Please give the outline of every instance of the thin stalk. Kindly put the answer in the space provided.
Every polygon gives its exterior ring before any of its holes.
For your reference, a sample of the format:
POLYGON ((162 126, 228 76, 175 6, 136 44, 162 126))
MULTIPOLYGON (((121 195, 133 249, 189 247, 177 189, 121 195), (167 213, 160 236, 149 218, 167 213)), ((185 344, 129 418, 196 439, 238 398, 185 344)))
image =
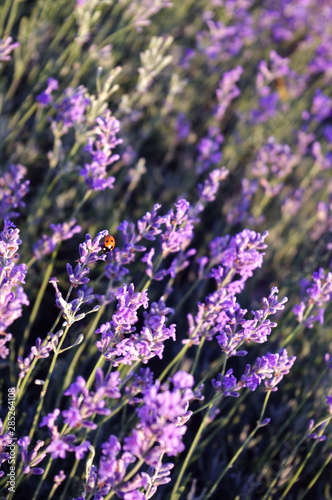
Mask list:
POLYGON ((263 418, 268 401, 270 395, 270 391, 268 391, 265 398, 259 419, 256 426, 244 442, 240 447, 227 465, 222 472, 218 477, 214 484, 205 497, 206 500, 208 500, 212 496, 216 489, 218 485, 229 470, 233 465, 237 459, 247 446, 261 426, 261 422, 263 418))
POLYGON ((169 500, 178 500, 180 494, 179 490, 180 486, 184 473, 196 447, 201 437, 203 431, 207 425, 209 416, 213 403, 210 403, 207 411, 205 415, 197 432, 183 463, 181 469, 174 486, 169 500))
POLYGON ((194 375, 198 362, 201 351, 205 341, 205 337, 203 335, 200 340, 200 343, 196 352, 194 362, 190 371, 191 374, 194 375))
MULTIPOLYGON (((283 500, 286 496, 292 487, 298 479, 309 459, 311 458, 312 454, 318 443, 318 441, 314 440, 311 447, 302 463, 301 463, 296 472, 292 477, 288 485, 279 500, 283 500)), ((326 428, 328 424, 329 423, 325 423, 324 427, 320 430, 319 435, 321 436, 326 428)))
POLYGON ((23 357, 24 352, 26 343, 28 339, 31 329, 32 325, 33 325, 39 310, 40 306, 44 293, 49 281, 49 279, 53 270, 55 260, 59 250, 60 244, 58 244, 52 253, 51 259, 48 265, 45 273, 44 278, 36 298, 32 311, 30 315, 28 324, 24 331, 23 336, 22 342, 19 348, 18 353, 19 356, 23 357))
POLYGON ((326 467, 327 467, 330 462, 332 458, 332 454, 330 453, 329 453, 321 467, 312 480, 307 487, 304 493, 299 496, 298 500, 304 500, 302 499, 306 496, 317 481, 326 467))
POLYGON ((5 21, 5 20, 8 14, 8 12, 12 3, 12 0, 6 0, 1 10, 0 21, 0 38, 5 38, 5 31, 4 33, 3 28, 5 21))
POLYGON ((66 337, 68 331, 71 326, 67 325, 58 345, 56 349, 46 378, 41 392, 39 401, 38 406, 36 411, 31 429, 29 434, 30 442, 31 442, 38 422, 43 405, 44 400, 49 384, 52 375, 54 370, 57 359, 64 341, 66 337))
POLYGON ((92 323, 83 343, 79 345, 75 352, 75 354, 70 364, 66 374, 62 388, 68 387, 72 378, 75 369, 84 349, 85 349, 89 339, 90 339, 93 334, 98 323, 104 311, 105 307, 106 306, 102 306, 97 313, 92 323))
POLYGON ((51 466, 52 461, 52 457, 50 454, 46 467, 45 467, 43 475, 41 475, 39 482, 33 496, 32 500, 36 500, 38 496, 41 487, 45 482, 45 480, 47 476, 51 466))
MULTIPOLYGON (((305 434, 299 441, 287 458, 278 472, 278 473, 270 484, 269 488, 264 496, 262 500, 268 500, 271 496, 273 489, 277 483, 285 469, 288 465, 289 461, 295 456, 298 450, 304 441, 308 438, 308 434, 309 432, 306 432, 305 434)), ((310 431, 310 434, 315 429, 320 427, 322 423, 323 422, 318 422, 310 431)), ((324 421, 324 423, 326 422, 327 423, 331 420, 332 416, 330 418, 324 421)))
MULTIPOLYGON (((319 376, 316 380, 314 385, 310 389, 305 392, 305 395, 298 404, 288 419, 284 421, 283 425, 279 429, 275 436, 276 443, 279 440, 280 444, 284 441, 278 439, 283 435, 293 419, 296 419, 305 405, 312 397, 316 390, 316 388, 320 386, 322 380, 326 374, 327 370, 326 368, 319 376)), ((275 444, 273 441, 264 451, 264 452, 260 458, 259 466, 264 464, 268 458, 268 457, 273 458, 273 456, 277 454, 279 448, 275 446, 275 444)))
MULTIPOLYGON (((12 0, 9 4, 11 7, 11 9, 7 23, 5 28, 4 31, 5 34, 9 34, 12 33, 12 29, 14 24, 18 8, 18 4, 20 3, 20 0, 12 0)), ((8 9, 7 7, 7 11, 8 13, 8 9)))
POLYGON ((163 371, 161 375, 157 378, 161 381, 163 380, 169 371, 185 354, 189 348, 189 344, 185 344, 179 352, 172 360, 168 365, 163 371))

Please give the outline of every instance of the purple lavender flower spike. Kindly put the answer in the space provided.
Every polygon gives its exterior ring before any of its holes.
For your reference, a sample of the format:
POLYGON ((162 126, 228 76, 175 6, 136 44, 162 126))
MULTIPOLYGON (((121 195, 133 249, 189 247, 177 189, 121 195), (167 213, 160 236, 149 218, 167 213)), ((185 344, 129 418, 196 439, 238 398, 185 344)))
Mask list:
POLYGON ((52 253, 58 243, 72 238, 73 236, 81 231, 81 227, 79 225, 75 225, 76 223, 76 219, 72 219, 69 223, 57 224, 50 224, 50 227, 53 232, 52 236, 43 235, 41 239, 35 244, 33 248, 35 257, 38 259, 45 255, 52 253))
POLYGON ((222 157, 222 153, 220 149, 221 144, 224 142, 224 138, 222 134, 220 134, 218 127, 210 127, 208 131, 208 135, 201 140, 197 148, 199 153, 197 160, 196 172, 199 174, 206 171, 220 162, 222 157))
POLYGON ((96 119, 97 124, 93 130, 96 137, 95 139, 90 138, 88 144, 84 149, 90 153, 92 159, 91 163, 86 163, 80 173, 84 178, 87 185, 90 189, 98 191, 108 188, 112 190, 115 180, 114 176, 107 177, 106 168, 120 158, 118 154, 114 154, 113 151, 118 144, 122 143, 122 139, 116 137, 120 129, 120 122, 112 116, 108 109, 104 115, 96 119))
POLYGON ((239 80, 243 72, 243 68, 241 66, 237 66, 234 70, 224 73, 222 78, 219 83, 219 86, 216 93, 218 104, 214 112, 215 118, 220 122, 222 121, 226 113, 227 109, 233 100, 240 95, 240 90, 236 84, 239 80))
POLYGON ((0 219, 3 218, 9 219, 20 216, 16 209, 25 207, 25 204, 22 200, 29 190, 30 180, 22 181, 28 170, 22 165, 18 164, 12 164, 6 172, 2 173, 0 177, 0 219))
POLYGON ((304 324, 307 328, 312 328, 315 322, 319 321, 322 324, 324 324, 324 317, 325 307, 322 306, 330 301, 332 290, 332 273, 329 272, 325 275, 324 271, 321 267, 318 271, 313 273, 312 278, 311 286, 306 288, 306 295, 307 295, 301 303, 293 307, 293 312, 297 317, 298 322, 304 324), (304 321, 304 309, 310 305, 312 312, 304 321))
POLYGON ((17 256, 17 252, 21 243, 19 236, 19 231, 11 221, 5 219, 4 224, 4 229, 0 234, 0 293, 1 297, 0 306, 0 330, 3 334, 0 344, 0 357, 4 359, 8 356, 9 350, 5 344, 11 340, 12 336, 10 333, 6 333, 7 328, 18 318, 22 315, 22 305, 29 305, 28 299, 20 283, 25 283, 25 277, 28 267, 24 264, 15 264, 13 259, 17 256))
POLYGON ((182 251, 186 248, 193 238, 193 224, 189 216, 190 203, 183 199, 174 204, 178 210, 174 213, 172 209, 164 218, 166 229, 161 236, 162 247, 163 255, 166 256, 170 253, 182 251))
POLYGON ((53 100, 52 92, 58 89, 59 85, 57 80, 53 78, 49 78, 47 81, 47 88, 40 94, 36 96, 36 99, 40 106, 44 107, 50 104, 53 100))
POLYGON ((47 453, 41 453, 37 459, 37 455, 39 454, 40 447, 41 449, 44 445, 44 441, 38 440, 33 450, 29 454, 27 450, 30 443, 30 440, 28 436, 19 439, 18 444, 21 448, 22 461, 24 465, 23 472, 26 474, 42 475, 44 473, 44 469, 35 466, 39 464, 45 457, 47 453))
POLYGON ((55 122, 61 127, 59 131, 63 134, 66 134, 72 126, 76 127, 84 123, 86 116, 86 110, 90 103, 90 98, 85 87, 82 85, 75 89, 71 88, 65 89, 64 96, 65 96, 59 104, 55 104, 56 113, 55 122))
POLYGON ((16 42, 12 43, 13 38, 9 35, 8 37, 4 39, 0 39, 0 69, 2 66, 1 62, 8 61, 11 59, 11 52, 20 45, 18 44, 20 43, 16 42))

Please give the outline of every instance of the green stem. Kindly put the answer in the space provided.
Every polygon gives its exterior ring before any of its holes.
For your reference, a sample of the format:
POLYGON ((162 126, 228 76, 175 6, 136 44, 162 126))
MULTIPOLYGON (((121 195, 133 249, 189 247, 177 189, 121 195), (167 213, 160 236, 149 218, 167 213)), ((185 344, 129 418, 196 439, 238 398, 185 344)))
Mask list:
POLYGON ((183 463, 181 469, 174 486, 171 495, 170 500, 177 500, 180 496, 181 492, 180 490, 180 486, 184 473, 196 447, 198 443, 203 431, 208 423, 208 419, 211 409, 213 405, 211 402, 206 413, 197 432, 183 463))
POLYGON ((262 421, 270 394, 270 391, 268 391, 265 398, 260 416, 256 426, 244 442, 240 447, 227 465, 222 472, 218 477, 214 484, 205 497, 206 500, 208 500, 212 496, 216 489, 218 485, 229 470, 233 465, 237 459, 247 446, 261 426, 261 421, 262 421))
POLYGON ((19 356, 23 357, 24 352, 26 343, 28 339, 32 326, 35 320, 38 313, 43 296, 53 269, 55 260, 59 250, 60 244, 58 244, 52 253, 51 259, 46 270, 43 281, 40 288, 32 310, 30 315, 28 324, 24 331, 23 336, 22 342, 19 348, 18 353, 19 356))
POLYGON ((75 354, 70 364, 65 377, 60 393, 62 394, 65 387, 68 387, 71 381, 76 367, 83 352, 87 345, 89 340, 94 333, 97 325, 101 317, 105 310, 105 306, 102 305, 93 320, 83 343, 79 345, 75 352, 75 354))
POLYGON ((185 344, 179 352, 172 360, 167 366, 162 373, 158 378, 161 382, 162 381, 170 370, 185 354, 189 348, 189 344, 185 344))
MULTIPOLYGON (((280 498, 280 500, 282 500, 285 498, 289 491, 298 479, 308 461, 312 455, 312 454, 314 450, 318 444, 318 440, 314 440, 311 447, 302 463, 301 463, 296 472, 292 477, 287 487, 280 498)), ((319 436, 321 436, 322 435, 328 424, 327 422, 321 430, 320 429, 319 436)))
POLYGON ((299 496, 298 500, 302 500, 308 493, 317 481, 326 467, 327 467, 330 462, 332 458, 332 454, 330 453, 329 453, 326 458, 324 462, 321 467, 312 480, 307 487, 304 493, 300 496, 299 496))
POLYGON ((29 435, 30 441, 31 442, 38 422, 43 405, 44 400, 49 384, 51 377, 53 373, 58 356, 60 352, 68 331, 71 326, 67 325, 65 330, 56 349, 45 381, 41 392, 40 397, 37 408, 29 435))
POLYGON ((38 494, 42 485, 45 484, 45 481, 51 466, 52 461, 52 457, 50 454, 46 467, 45 467, 43 475, 41 476, 33 497, 32 500, 36 500, 38 496, 38 494))
MULTIPOLYGON (((308 438, 308 434, 313 432, 316 428, 319 428, 322 424, 323 422, 319 422, 309 431, 307 431, 303 437, 302 437, 289 455, 287 459, 284 462, 278 473, 270 484, 269 488, 268 489, 263 498, 263 500, 268 500, 272 497, 271 496, 273 489, 277 483, 284 471, 288 465, 291 459, 293 459, 302 443, 308 438)), ((331 417, 324 421, 326 424, 331 420, 332 416, 331 417)))
MULTIPOLYGON (((13 24, 14 24, 18 8, 18 4, 20 3, 20 0, 12 0, 9 4, 11 7, 11 9, 8 21, 4 31, 5 34, 9 34, 12 33, 13 24)), ((8 8, 7 11, 8 13, 8 8)))

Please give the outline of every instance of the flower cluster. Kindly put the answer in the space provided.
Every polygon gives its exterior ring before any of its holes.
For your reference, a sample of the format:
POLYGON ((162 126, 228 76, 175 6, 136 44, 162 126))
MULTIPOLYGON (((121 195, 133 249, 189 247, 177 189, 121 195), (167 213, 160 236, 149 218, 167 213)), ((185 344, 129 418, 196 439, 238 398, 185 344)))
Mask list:
POLYGON ((0 357, 4 359, 8 356, 9 350, 5 345, 12 339, 12 334, 7 332, 7 328, 18 318, 22 315, 22 305, 29 305, 29 301, 20 283, 25 283, 25 278, 27 267, 25 264, 14 264, 21 241, 19 238, 19 229, 10 221, 5 219, 4 224, 4 228, 0 235, 0 331, 1 335, 0 346, 0 357))
POLYGON ((256 158, 252 164, 252 173, 259 178, 259 181, 264 190, 265 194, 270 197, 273 197, 279 194, 284 184, 277 179, 283 180, 286 176, 290 174, 292 170, 297 163, 297 158, 288 145, 277 144, 274 137, 270 137, 265 145, 259 150, 256 158))
POLYGON ((97 124, 92 131, 96 139, 90 138, 87 145, 84 149, 91 155, 91 162, 84 165, 79 174, 84 177, 86 183, 89 188, 96 191, 104 190, 107 188, 112 189, 115 179, 113 176, 107 177, 106 168, 120 158, 119 154, 114 154, 113 151, 122 140, 116 137, 120 129, 120 122, 112 116, 108 109, 103 115, 95 119, 97 124))
POLYGON ((12 164, 9 168, 0 178, 0 218, 6 218, 8 219, 20 216, 16 209, 20 207, 25 207, 25 204, 22 200, 29 190, 30 181, 28 180, 23 181, 28 169, 22 165, 16 165, 12 164))
POLYGON ((108 440, 102 444, 102 453, 98 467, 92 465, 86 483, 86 488, 89 493, 94 494, 95 498, 106 495, 112 491, 120 498, 126 499, 138 499, 151 498, 159 486, 170 481, 169 473, 174 464, 162 464, 162 455, 174 456, 184 449, 182 438, 186 431, 186 422, 190 419, 192 412, 188 411, 188 405, 196 396, 192 390, 194 380, 192 376, 180 370, 174 374, 169 383, 161 384, 158 380, 142 390, 142 396, 136 400, 141 403, 136 410, 139 421, 130 435, 124 438, 124 443, 121 450, 121 444, 117 436, 111 435, 108 440), (133 478, 129 481, 124 480, 130 464, 135 464, 137 460, 149 466, 148 472, 136 472, 133 478))
POLYGON ((8 36, 8 37, 4 39, 0 39, 0 68, 2 67, 1 60, 2 62, 6 61, 10 61, 11 57, 11 52, 16 48, 19 46, 19 42, 16 42, 12 43, 14 39, 10 36, 8 36))
POLYGON ((49 78, 47 81, 47 88, 40 94, 36 96, 36 99, 40 106, 44 107, 52 103, 53 99, 52 93, 54 90, 58 90, 59 85, 57 80, 53 78, 49 78))
POLYGON ((293 308, 293 312, 297 318, 298 322, 309 328, 313 327, 314 323, 318 321, 322 324, 324 323, 324 317, 325 307, 322 306, 330 301, 332 292, 332 273, 329 272, 325 275, 324 271, 321 267, 318 271, 313 273, 312 278, 311 286, 306 288, 306 296, 302 302, 293 308))
POLYGON ((268 353, 260 358, 257 358, 254 365, 247 364, 244 373, 239 381, 233 374, 233 369, 229 369, 223 377, 220 373, 217 378, 212 380, 212 384, 215 390, 222 393, 224 396, 239 397, 239 392, 245 387, 254 392, 261 384, 263 380, 267 391, 272 391, 274 392, 278 390, 277 386, 284 376, 289 373, 296 359, 296 356, 288 357, 287 349, 281 349, 278 353, 274 354, 268 353))
MULTIPOLYGON (((82 85, 78 86, 80 87, 74 88, 69 87, 64 90, 64 96, 60 103, 56 103, 54 106, 56 110, 55 123, 52 124, 53 129, 59 126, 59 130, 62 134, 66 134, 69 131, 71 127, 79 128, 85 121, 87 108, 90 104, 91 100, 87 93, 87 89, 82 85)), ((48 83, 49 92, 56 88, 54 82, 48 83)))
POLYGON ((243 68, 241 66, 237 66, 235 69, 225 73, 219 83, 219 86, 216 92, 217 99, 218 103, 214 113, 215 118, 220 122, 222 121, 231 102, 240 95, 240 89, 236 84, 240 79, 243 72, 243 68))
POLYGON ((118 366, 120 363, 132 365, 135 361, 141 361, 145 363, 156 355, 161 359, 164 348, 164 341, 170 338, 175 339, 175 324, 166 327, 167 314, 173 313, 171 309, 167 307, 161 298, 158 303, 152 303, 149 311, 143 314, 144 319, 143 326, 140 332, 136 332, 136 327, 134 326, 138 321, 138 316, 137 311, 142 305, 146 310, 148 306, 148 302, 147 289, 140 293, 134 293, 134 284, 130 284, 129 287, 125 285, 114 294, 118 300, 117 310, 113 315, 111 321, 104 324, 96 330, 96 334, 101 334, 101 340, 96 342, 97 348, 104 354, 105 358, 111 361, 113 366, 118 366))
MULTIPOLYGON (((9 432, 3 432, 3 423, 1 419, 0 420, 0 451, 1 449, 0 456, 0 466, 1 468, 2 464, 10 459, 10 453, 4 451, 8 445, 9 446, 12 443, 13 439, 10 435, 9 432)), ((5 475, 4 471, 0 470, 0 478, 1 478, 5 475)))
POLYGON ((34 256, 38 259, 45 255, 52 253, 58 244, 63 241, 72 238, 73 236, 81 231, 81 227, 78 225, 76 225, 76 219, 72 219, 69 223, 57 224, 50 224, 50 227, 53 232, 52 236, 42 235, 42 238, 34 244, 33 250, 34 252, 34 256))

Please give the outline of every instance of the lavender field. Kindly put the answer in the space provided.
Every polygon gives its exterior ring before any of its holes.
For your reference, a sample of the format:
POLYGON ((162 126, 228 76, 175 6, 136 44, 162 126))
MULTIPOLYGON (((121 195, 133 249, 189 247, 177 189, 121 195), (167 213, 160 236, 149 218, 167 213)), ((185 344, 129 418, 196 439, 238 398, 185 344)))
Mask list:
POLYGON ((113 500, 233 500, 332 499, 332 326, 332 0, 75 0, 0 0, 0 500, 113 500))

